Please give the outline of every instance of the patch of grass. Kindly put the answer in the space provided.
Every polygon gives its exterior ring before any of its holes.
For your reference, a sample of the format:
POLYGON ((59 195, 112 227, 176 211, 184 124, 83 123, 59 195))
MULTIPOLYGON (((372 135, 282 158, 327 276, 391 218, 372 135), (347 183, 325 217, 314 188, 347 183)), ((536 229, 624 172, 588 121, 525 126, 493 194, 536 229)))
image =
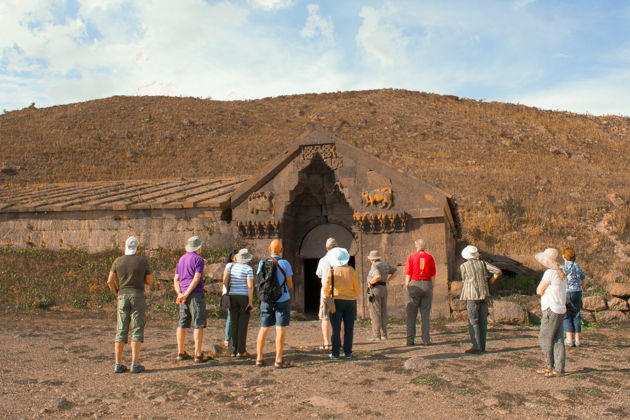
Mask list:
POLYGON ((204 379, 210 379, 214 380, 219 379, 223 377, 223 374, 219 372, 215 371, 210 371, 212 372, 203 372, 197 375, 201 378, 204 379))
POLYGON ((361 318, 363 319, 358 319, 356 323, 359 325, 364 327, 371 326, 371 319, 369 318, 361 318))
POLYGON ((89 298, 86 296, 71 296, 70 301, 71 305, 77 309, 84 309, 88 307, 89 298))
POLYGON ((355 350, 354 352, 353 350, 353 355, 357 357, 361 357, 377 359, 384 359, 387 357, 381 353, 380 353, 373 351, 355 350))
POLYGON ((411 380, 411 383, 421 385, 427 385, 433 388, 441 388, 447 386, 449 382, 438 377, 432 374, 425 374, 416 377, 411 380))
POLYGON ((406 319, 402 318, 388 318, 387 324, 390 325, 405 325, 406 321, 406 319))

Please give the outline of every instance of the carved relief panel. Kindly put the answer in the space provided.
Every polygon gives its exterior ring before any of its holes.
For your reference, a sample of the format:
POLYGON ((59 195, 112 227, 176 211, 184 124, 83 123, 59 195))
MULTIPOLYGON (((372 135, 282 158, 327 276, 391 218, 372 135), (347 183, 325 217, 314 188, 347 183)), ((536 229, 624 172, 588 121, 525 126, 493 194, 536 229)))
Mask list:
POLYGON ((362 213, 354 213, 353 218, 356 226, 361 232, 373 234, 384 233, 403 232, 407 231, 407 224, 409 217, 406 213, 382 213, 378 214, 362 213))

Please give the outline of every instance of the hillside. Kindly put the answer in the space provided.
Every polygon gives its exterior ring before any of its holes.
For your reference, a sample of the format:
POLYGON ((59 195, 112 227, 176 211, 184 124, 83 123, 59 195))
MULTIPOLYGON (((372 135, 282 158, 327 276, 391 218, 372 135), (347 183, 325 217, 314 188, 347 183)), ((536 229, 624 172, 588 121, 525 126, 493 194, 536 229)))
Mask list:
POLYGON ((592 279, 615 276, 614 271, 630 277, 630 210, 626 201, 630 196, 630 118, 602 117, 546 111, 519 105, 486 102, 402 90, 381 90, 288 96, 258 100, 225 102, 191 98, 153 97, 117 97, 42 109, 29 108, 0 115, 0 184, 156 178, 226 176, 254 173, 302 133, 312 121, 332 129, 337 136, 371 153, 404 171, 452 193, 462 224, 462 241, 472 242, 491 252, 511 255, 529 263, 528 255, 549 246, 574 246, 592 279))

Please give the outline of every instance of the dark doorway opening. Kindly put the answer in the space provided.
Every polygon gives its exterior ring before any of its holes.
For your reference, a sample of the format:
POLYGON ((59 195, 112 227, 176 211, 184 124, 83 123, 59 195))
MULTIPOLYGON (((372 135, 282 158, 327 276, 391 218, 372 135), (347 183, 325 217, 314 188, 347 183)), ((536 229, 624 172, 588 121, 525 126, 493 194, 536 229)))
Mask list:
MULTIPOLYGON (((320 258, 316 259, 304 259, 304 273, 305 295, 305 304, 304 308, 305 313, 317 314, 319 310, 321 291, 321 279, 316 274, 317 266, 320 258)), ((351 256, 348 264, 353 267, 355 267, 355 257, 351 256)), ((360 283, 362 279, 358 279, 360 283)))

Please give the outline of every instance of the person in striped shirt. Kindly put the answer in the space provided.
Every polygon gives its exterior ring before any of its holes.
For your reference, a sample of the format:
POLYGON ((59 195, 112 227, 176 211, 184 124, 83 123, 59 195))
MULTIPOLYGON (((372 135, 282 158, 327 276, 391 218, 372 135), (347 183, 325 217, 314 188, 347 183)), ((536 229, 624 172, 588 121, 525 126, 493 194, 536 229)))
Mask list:
POLYGON ((247 264, 252 260, 253 256, 247 249, 241 249, 235 256, 236 262, 227 264, 224 273, 223 281, 230 298, 229 316, 231 321, 229 338, 233 357, 248 357, 252 355, 246 351, 247 330, 251 311, 253 308, 253 285, 254 281, 253 268, 247 264))
POLYGON ((463 249, 461 254, 467 261, 460 265, 460 272, 463 285, 460 300, 467 300, 467 309, 469 332, 472 344, 472 347, 466 350, 465 353, 479 354, 486 351, 487 322, 488 312, 488 298, 490 295, 488 281, 492 272, 494 282, 502 273, 499 268, 480 259, 480 254, 475 246, 469 245, 463 249))

